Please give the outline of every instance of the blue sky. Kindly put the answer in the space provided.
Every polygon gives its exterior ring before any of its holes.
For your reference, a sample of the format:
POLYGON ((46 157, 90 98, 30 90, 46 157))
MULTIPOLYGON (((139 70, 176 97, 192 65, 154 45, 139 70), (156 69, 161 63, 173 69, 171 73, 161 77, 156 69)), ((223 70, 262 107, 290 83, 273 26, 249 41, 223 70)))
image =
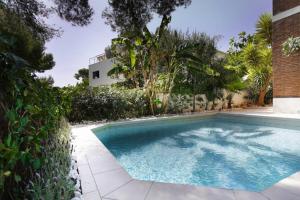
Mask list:
MULTIPOLYGON (((172 21, 170 25, 172 28, 184 31, 193 31, 204 32, 212 36, 221 36, 218 46, 219 50, 226 51, 228 48, 230 37, 236 36, 239 32, 244 31, 252 34, 255 30, 255 24, 260 14, 267 12, 272 12, 272 0, 192 0, 192 4, 186 8, 178 8, 172 15, 172 21)), ((63 86, 76 83, 74 76, 78 69, 84 67, 88 67, 88 62, 89 58, 104 52, 104 48, 109 45, 111 41, 116 35, 104 21, 101 17, 101 13, 107 5, 107 0, 89 0, 95 12, 92 23, 85 27, 75 27, 68 23, 61 20, 54 16, 46 21, 50 24, 55 24, 56 27, 60 27, 63 31, 62 37, 54 38, 46 44, 47 52, 53 53, 56 65, 53 69, 40 75, 45 76, 51 75, 54 79, 57 86, 63 86)), ((160 20, 156 15, 153 20, 149 23, 150 30, 154 30, 160 24, 160 20)))

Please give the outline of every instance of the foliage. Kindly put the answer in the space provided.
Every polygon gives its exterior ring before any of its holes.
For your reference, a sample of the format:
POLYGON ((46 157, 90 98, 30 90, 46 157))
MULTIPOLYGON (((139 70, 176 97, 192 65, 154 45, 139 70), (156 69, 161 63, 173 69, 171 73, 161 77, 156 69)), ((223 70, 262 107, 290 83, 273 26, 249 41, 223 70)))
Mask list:
POLYGON ((114 55, 112 51, 111 46, 107 46, 106 48, 105 46, 105 55, 107 59, 110 59, 114 57, 114 55))
POLYGON ((282 50, 284 54, 284 55, 289 56, 295 53, 300 51, 300 37, 292 37, 288 38, 283 44, 283 46, 282 50))
POLYGON ((73 86, 64 88, 65 93, 70 96, 71 104, 71 111, 68 116, 69 120, 73 122, 90 121, 105 120, 104 119, 110 120, 114 120, 122 118, 127 118, 138 117, 143 116, 149 114, 148 102, 142 90, 136 89, 112 88, 108 87, 90 88, 82 87, 82 85, 78 85, 74 87, 73 86))
POLYGON ((42 151, 43 157, 47 159, 45 159, 45 163, 40 169, 36 171, 31 180, 26 187, 26 196, 27 196, 33 199, 71 199, 74 195, 74 183, 67 175, 70 169, 70 146, 69 142, 70 134, 70 129, 68 123, 65 119, 62 119, 59 125, 60 128, 58 129, 56 134, 52 134, 46 139, 46 143, 45 147, 42 151))
POLYGON ((191 0, 146 0, 142 1, 138 0, 128 0, 126 1, 112 0, 108 1, 109 5, 102 13, 102 17, 106 19, 106 24, 110 25, 113 31, 117 31, 123 36, 127 34, 127 38, 136 35, 140 35, 143 31, 146 26, 151 20, 153 16, 153 12, 161 16, 169 16, 174 11, 176 7, 183 6, 188 6, 191 2, 191 0))
POLYGON ((247 35, 243 31, 239 36, 238 41, 232 40, 231 43, 231 47, 228 53, 227 60, 227 67, 235 70, 242 77, 246 78, 246 83, 248 84, 248 88, 251 88, 251 92, 257 94, 252 96, 257 97, 256 102, 259 105, 264 105, 265 101, 265 96, 271 83, 272 75, 272 51, 271 47, 272 25, 272 19, 270 14, 264 14, 260 16, 256 26, 258 31, 253 35, 247 35))
POLYGON ((13 15, 17 15, 18 19, 28 27, 35 38, 43 41, 51 39, 54 35, 59 35, 59 30, 52 27, 46 24, 43 19, 49 17, 51 13, 56 13, 60 17, 65 20, 72 23, 73 25, 77 25, 81 26, 89 24, 90 21, 93 14, 93 10, 89 7, 88 0, 54 0, 52 4, 47 4, 41 1, 35 0, 28 0, 24 1, 16 0, 6 0, 0 2, 0 8, 6 10, 13 15))
POLYGON ((187 110, 192 106, 195 104, 195 106, 199 106, 201 108, 205 106, 205 104, 204 99, 200 96, 196 96, 196 97, 188 95, 189 94, 183 94, 177 93, 179 94, 172 94, 170 98, 169 99, 170 103, 169 101, 168 113, 173 113, 175 114, 182 113, 186 110, 187 110))
POLYGON ((56 4, 56 9, 55 9, 59 17, 69 22, 73 25, 77 25, 81 26, 88 25, 91 21, 93 13, 93 11, 89 4, 88 0, 54 0, 55 6, 56 4))
POLYGON ((85 84, 88 85, 89 79, 89 69, 85 68, 82 68, 78 70, 78 71, 74 76, 75 79, 80 80, 85 84))
POLYGON ((236 71, 229 69, 225 69, 222 62, 217 57, 217 53, 222 54, 216 50, 216 37, 210 37, 203 33, 183 33, 179 31, 166 29, 171 19, 165 16, 162 20, 160 26, 155 33, 151 34, 145 26, 143 33, 133 39, 128 37, 120 37, 113 40, 113 47, 116 57, 116 66, 107 74, 114 77, 123 74, 128 83, 132 83, 131 87, 138 88, 142 86, 149 100, 150 109, 152 114, 163 113, 169 112, 170 98, 173 98, 173 93, 183 92, 194 96, 193 107, 195 108, 196 101, 195 96, 200 93, 204 93, 208 96, 210 101, 221 98, 221 90, 230 85, 232 89, 234 86, 241 85, 241 78, 235 75, 236 71))
POLYGON ((263 13, 259 18, 258 22, 256 24, 256 38, 257 36, 260 40, 261 41, 265 42, 267 45, 271 45, 272 41, 272 23, 269 21, 272 20, 272 14, 268 13, 263 13))
POLYGON ((1 105, 1 113, 5 113, 5 119, 1 119, 4 123, 5 129, 1 129, 1 138, 0 149, 1 153, 0 160, 0 176, 1 196, 7 199, 11 198, 14 199, 22 196, 24 185, 33 175, 35 171, 45 164, 45 159, 43 152, 46 147, 44 143, 58 128, 60 119, 64 114, 64 110, 61 104, 60 92, 45 82, 40 81, 30 74, 31 69, 27 69, 24 65, 15 64, 23 61, 19 58, 13 55, 1 54, 1 65, 4 67, 1 73, 1 105), (2 65, 4 61, 8 65, 2 65), (23 69, 18 69, 19 66, 23 69))
POLYGON ((192 52, 195 58, 191 60, 187 63, 187 76, 185 79, 187 83, 193 97, 193 112, 195 112, 196 102, 196 95, 202 93, 207 93, 207 84, 205 87, 204 84, 209 80, 208 78, 213 71, 211 67, 213 62, 216 58, 217 49, 216 47, 217 37, 210 37, 204 33, 193 32, 192 34, 187 34, 188 43, 196 45, 192 52))
POLYGON ((170 94, 172 96, 173 90, 176 86, 176 78, 182 70, 182 69, 186 67, 193 62, 199 63, 200 58, 195 56, 195 51, 201 46, 200 42, 190 42, 188 34, 184 34, 175 30, 168 29, 164 32, 159 45, 160 45, 159 49, 161 57, 159 60, 159 74, 158 79, 156 82, 157 88, 157 92, 163 94, 162 105, 161 109, 165 114, 168 110, 170 94))
POLYGON ((149 31, 147 27, 144 27, 143 31, 140 36, 135 36, 134 38, 124 37, 120 37, 113 40, 113 48, 117 49, 118 45, 124 46, 127 53, 127 60, 128 66, 116 66, 120 69, 124 71, 128 71, 130 76, 131 76, 135 83, 136 87, 139 86, 138 80, 139 72, 142 77, 143 87, 148 98, 151 111, 154 115, 157 107, 157 105, 155 100, 158 99, 156 95, 156 82, 158 78, 158 69, 159 59, 161 55, 159 49, 160 45, 159 42, 163 34, 171 20, 171 17, 163 16, 161 23, 154 34, 149 31))
POLYGON ((17 16, 4 9, 0 8, 0 35, 3 39, 0 45, 0 52, 13 52, 23 59, 31 65, 32 70, 40 72, 53 68, 55 64, 53 60, 53 55, 45 53, 44 41, 39 39, 35 38, 28 27, 23 23, 21 23, 17 16), (6 43, 3 43, 5 39, 6 43))
MULTIPOLYGON (((44 41, 39 38, 35 38, 30 29, 20 20, 13 21, 13 19, 17 19, 15 14, 9 13, 1 7, 1 23, 0 48, 0 64, 1 68, 0 75, 0 160, 0 199, 21 199, 25 198, 32 199, 35 192, 31 193, 26 193, 26 186, 30 180, 35 185, 39 179, 34 179, 36 172, 40 171, 40 177, 45 180, 48 179, 47 173, 51 171, 53 173, 59 171, 63 177, 63 173, 67 177, 66 170, 48 163, 50 158, 52 163, 61 162, 57 157, 46 157, 52 153, 63 153, 59 140, 60 134, 58 130, 60 126, 61 119, 66 113, 64 99, 61 92, 58 88, 53 87, 51 79, 44 78, 40 79, 36 77, 35 72, 41 72, 54 66, 52 56, 44 53, 44 41), (54 149, 50 145, 56 145, 57 151, 47 152, 54 149), (8 18, 11 17, 12 21, 8 18)), ((46 189, 55 193, 68 196, 67 198, 71 198, 70 193, 64 191, 64 194, 61 193, 63 187, 48 187, 47 183, 54 181, 50 180, 47 182, 40 182, 39 187, 44 190, 46 189)), ((69 154, 65 154, 65 166, 67 166, 69 154)))
POLYGON ((113 77, 117 77, 121 75, 123 75, 126 80, 124 84, 128 86, 128 87, 132 87, 137 88, 143 85, 143 83, 141 79, 141 69, 136 60, 138 59, 137 56, 137 50, 141 44, 141 38, 137 37, 136 41, 126 37, 120 37, 112 40, 112 51, 115 56, 115 62, 114 66, 108 73, 109 76, 113 77))
POLYGON ((253 89, 259 94, 257 104, 260 105, 264 105, 264 101, 266 93, 271 81, 272 75, 272 50, 269 48, 264 46, 258 45, 249 44, 244 50, 243 54, 247 68, 248 68, 248 80, 251 85, 252 90, 253 89))
MULTIPOLYGON (((251 85, 245 89, 247 89, 247 94, 244 98, 253 103, 256 103, 259 97, 259 94, 256 89, 251 87, 251 85)), ((273 90, 272 83, 267 89, 267 90, 264 101, 267 105, 268 104, 272 103, 273 99, 273 90)))

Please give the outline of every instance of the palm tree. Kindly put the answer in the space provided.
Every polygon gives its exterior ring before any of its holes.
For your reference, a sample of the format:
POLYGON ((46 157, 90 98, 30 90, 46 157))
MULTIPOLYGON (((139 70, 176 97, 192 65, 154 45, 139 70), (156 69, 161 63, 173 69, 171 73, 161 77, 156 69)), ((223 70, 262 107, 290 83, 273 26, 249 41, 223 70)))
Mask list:
POLYGON ((271 14, 262 14, 259 19, 256 25, 257 30, 254 36, 254 40, 247 45, 244 49, 242 54, 246 64, 248 71, 248 78, 253 88, 257 90, 259 95, 258 99, 257 104, 261 106, 264 105, 264 100, 269 86, 271 82, 272 76, 272 51, 271 47, 272 41, 272 18, 271 14))
POLYGON ((261 15, 257 23, 256 24, 256 35, 257 37, 265 42, 266 42, 267 45, 271 45, 272 41, 272 15, 269 13, 265 13, 261 15))
POLYGON ((272 76, 272 52, 271 48, 264 46, 260 45, 256 45, 252 43, 248 44, 244 50, 243 55, 247 66, 248 72, 248 79, 253 88, 258 92, 258 99, 257 104, 261 106, 264 105, 264 100, 269 86, 271 82, 272 76))

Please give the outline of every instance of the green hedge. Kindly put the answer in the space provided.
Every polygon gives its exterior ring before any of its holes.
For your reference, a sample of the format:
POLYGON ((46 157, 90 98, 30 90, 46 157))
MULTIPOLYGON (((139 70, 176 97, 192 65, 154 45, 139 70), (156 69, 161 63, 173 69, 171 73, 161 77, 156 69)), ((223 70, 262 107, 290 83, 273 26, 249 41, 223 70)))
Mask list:
POLYGON ((91 88, 77 88, 81 86, 70 88, 64 90, 69 90, 70 99, 71 103, 71 110, 68 119, 72 122, 90 121, 105 120, 114 120, 122 118, 130 118, 143 116, 149 114, 149 108, 147 99, 144 94, 142 90, 134 89, 126 89, 118 88, 102 87, 90 89, 91 88))
MULTIPOLYGON (((22 58, 11 52, 4 50, 0 52, 0 64, 1 68, 0 75, 0 163, 0 199, 61 199, 62 196, 69 200, 72 196, 72 184, 66 181, 68 174, 70 155, 68 151, 68 134, 62 134, 61 130, 62 124, 61 120, 66 114, 68 106, 68 101, 65 101, 65 97, 59 88, 54 87, 46 80, 37 78, 32 67, 22 58), (45 198, 50 194, 54 194, 54 198, 45 198), (64 177, 59 180, 54 180, 53 177, 64 177), (59 187, 54 185, 60 183, 59 187), (61 137, 65 137, 64 141, 61 137)), ((14 48, 7 38, 0 35, 0 47, 14 48)))
POLYGON ((71 161, 70 156, 70 128, 68 123, 63 117, 56 134, 51 134, 48 139, 47 139, 43 149, 42 154, 45 159, 44 165, 42 165, 40 169, 35 171, 34 175, 31 179, 26 187, 26 196, 30 197, 30 199, 48 199, 46 200, 55 199, 63 199, 67 200, 71 199, 74 195, 74 182, 67 176, 69 173, 71 161))

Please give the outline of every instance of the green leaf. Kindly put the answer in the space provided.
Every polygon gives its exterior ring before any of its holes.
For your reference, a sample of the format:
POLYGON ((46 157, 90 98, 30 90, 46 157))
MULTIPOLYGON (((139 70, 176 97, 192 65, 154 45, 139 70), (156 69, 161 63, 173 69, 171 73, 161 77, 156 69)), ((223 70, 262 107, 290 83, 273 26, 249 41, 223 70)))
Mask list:
POLYGON ((26 126, 29 121, 27 116, 22 118, 21 117, 20 124, 21 127, 26 126))
POLYGON ((158 105, 162 103, 160 99, 156 99, 152 102, 157 105, 158 105))
POLYGON ((5 142, 7 146, 11 146, 11 141, 12 137, 11 139, 11 134, 9 134, 6 139, 5 142))
POLYGON ((23 93, 24 96, 26 97, 28 94, 28 90, 26 88, 23 93))
POLYGON ((16 104, 16 110, 18 110, 22 107, 23 103, 22 103, 21 99, 17 99, 16 104))
POLYGON ((131 66, 133 69, 136 63, 136 53, 133 47, 130 47, 129 51, 130 57, 131 66))
POLYGON ((20 176, 15 174, 14 179, 15 177, 15 180, 17 183, 21 181, 22 180, 20 176))
POLYGON ((135 44, 136 46, 140 46, 142 43, 142 39, 138 37, 137 39, 136 37, 135 44))
POLYGON ((33 165, 34 169, 39 169, 41 165, 40 159, 35 159, 33 163, 33 165))
POLYGON ((11 175, 11 171, 6 171, 5 173, 4 171, 4 176, 10 176, 11 175))

